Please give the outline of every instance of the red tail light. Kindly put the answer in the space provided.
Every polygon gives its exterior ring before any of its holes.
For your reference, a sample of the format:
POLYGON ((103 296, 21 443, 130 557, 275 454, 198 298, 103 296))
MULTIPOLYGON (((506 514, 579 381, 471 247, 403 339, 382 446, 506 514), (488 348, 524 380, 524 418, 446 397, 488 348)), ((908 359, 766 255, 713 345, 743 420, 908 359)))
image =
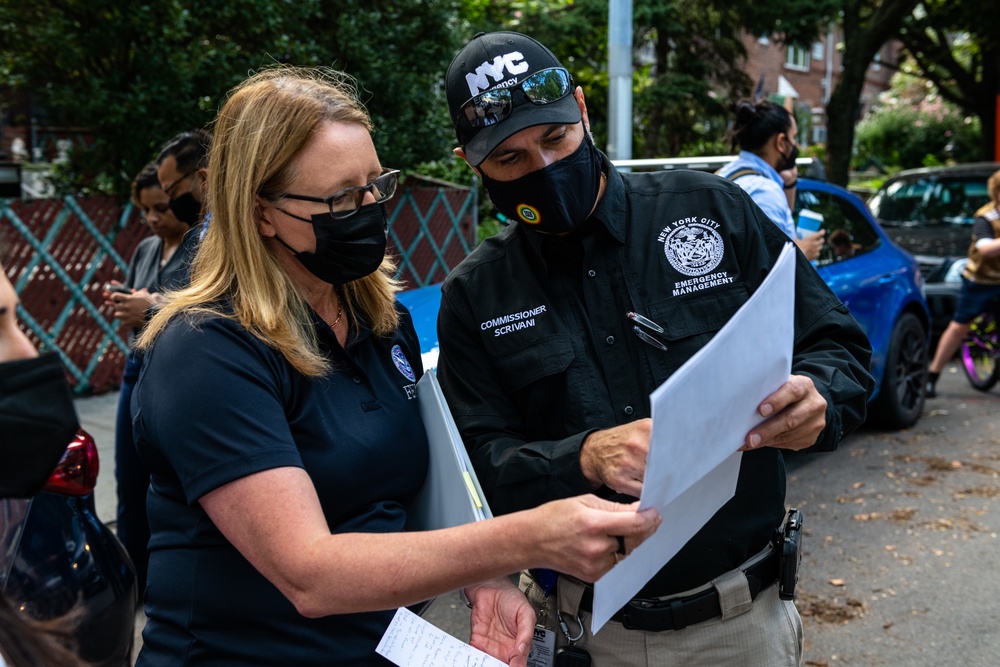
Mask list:
POLYGON ((85 431, 81 429, 68 446, 62 458, 50 477, 44 488, 45 491, 74 496, 82 496, 92 493, 95 487, 99 470, 99 462, 97 446, 93 438, 85 431))

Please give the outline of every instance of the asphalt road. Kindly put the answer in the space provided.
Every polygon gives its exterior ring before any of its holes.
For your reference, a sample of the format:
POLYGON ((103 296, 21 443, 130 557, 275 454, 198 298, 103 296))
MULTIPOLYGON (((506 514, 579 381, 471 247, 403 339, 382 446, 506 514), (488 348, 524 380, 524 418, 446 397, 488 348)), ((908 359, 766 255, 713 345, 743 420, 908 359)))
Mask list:
MULTIPOLYGON (((866 427, 848 437, 836 453, 789 456, 787 502, 805 512, 804 552, 797 604, 802 613, 806 634, 805 667, 862 666, 995 666, 1000 664, 1000 521, 997 510, 1000 482, 1000 387, 985 395, 972 389, 956 365, 951 363, 938 384, 939 397, 928 402, 923 417, 913 429, 890 433, 866 427)), ((81 420, 99 443, 103 468, 96 493, 99 516, 108 523, 114 520, 113 429, 116 393, 76 401, 81 420)), ((438 598, 426 617, 458 638, 468 638, 468 611, 455 594, 438 598)))

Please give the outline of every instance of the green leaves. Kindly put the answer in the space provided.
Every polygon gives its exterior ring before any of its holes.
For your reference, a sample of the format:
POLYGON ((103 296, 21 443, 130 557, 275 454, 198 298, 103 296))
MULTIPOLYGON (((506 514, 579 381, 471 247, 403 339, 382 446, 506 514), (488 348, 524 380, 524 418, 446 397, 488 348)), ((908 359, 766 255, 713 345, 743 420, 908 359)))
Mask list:
POLYGON ((109 187, 124 198, 133 175, 156 154, 159 146, 180 131, 209 126, 227 91, 255 70, 278 61, 305 66, 324 65, 348 71, 369 96, 368 105, 377 127, 376 140, 384 164, 403 166, 447 155, 453 141, 440 85, 447 63, 472 31, 458 16, 461 6, 486 16, 490 3, 473 0, 416 0, 404 3, 381 0, 160 0, 148 4, 119 0, 0 0, 0 82, 33 95, 32 113, 42 125, 84 127, 91 140, 87 149, 74 149, 70 164, 61 173, 64 188, 86 189, 109 187))

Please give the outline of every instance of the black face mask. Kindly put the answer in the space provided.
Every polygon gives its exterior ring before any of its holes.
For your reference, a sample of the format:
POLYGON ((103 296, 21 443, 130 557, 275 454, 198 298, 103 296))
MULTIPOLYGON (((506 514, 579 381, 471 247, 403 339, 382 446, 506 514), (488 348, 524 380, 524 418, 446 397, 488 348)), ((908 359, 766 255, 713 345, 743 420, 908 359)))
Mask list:
POLYGON ((169 208, 180 222, 193 226, 200 222, 202 208, 201 203, 197 201, 190 191, 169 201, 169 208))
POLYGON ((579 148, 570 155, 542 169, 532 172, 512 181, 498 181, 483 175, 482 180, 492 202, 501 213, 537 231, 553 234, 572 232, 577 229, 585 222, 593 208, 598 196, 602 171, 602 161, 600 155, 589 136, 584 136, 579 148))
POLYGON ((0 363, 0 497, 28 498, 39 492, 53 471, 79 427, 72 398, 59 357, 54 352, 39 357, 0 363))
POLYGON ((374 203, 361 206, 351 217, 335 219, 330 213, 313 215, 311 219, 316 240, 316 252, 297 252, 281 239, 276 239, 294 252, 297 260, 311 273, 325 282, 338 286, 369 275, 378 269, 384 258, 387 238, 387 219, 383 204, 374 203))
POLYGON ((792 144, 792 149, 788 155, 781 154, 783 160, 777 167, 775 170, 779 172, 789 170, 796 166, 796 160, 799 154, 799 148, 797 144, 792 144))

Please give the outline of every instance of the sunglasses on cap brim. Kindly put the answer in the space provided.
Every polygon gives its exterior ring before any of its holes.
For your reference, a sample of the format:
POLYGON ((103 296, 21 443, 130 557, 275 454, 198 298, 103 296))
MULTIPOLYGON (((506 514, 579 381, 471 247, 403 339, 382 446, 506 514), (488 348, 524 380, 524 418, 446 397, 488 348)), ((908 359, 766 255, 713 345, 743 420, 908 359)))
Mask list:
POLYGON ((549 68, 537 72, 527 77, 517 85, 507 88, 499 88, 475 95, 462 105, 457 118, 465 118, 473 128, 482 128, 501 122, 510 116, 514 108, 523 104, 524 100, 536 105, 543 105, 556 102, 567 96, 573 90, 573 78, 564 68, 549 68), (524 99, 515 104, 512 93, 519 90, 522 94, 524 99))

